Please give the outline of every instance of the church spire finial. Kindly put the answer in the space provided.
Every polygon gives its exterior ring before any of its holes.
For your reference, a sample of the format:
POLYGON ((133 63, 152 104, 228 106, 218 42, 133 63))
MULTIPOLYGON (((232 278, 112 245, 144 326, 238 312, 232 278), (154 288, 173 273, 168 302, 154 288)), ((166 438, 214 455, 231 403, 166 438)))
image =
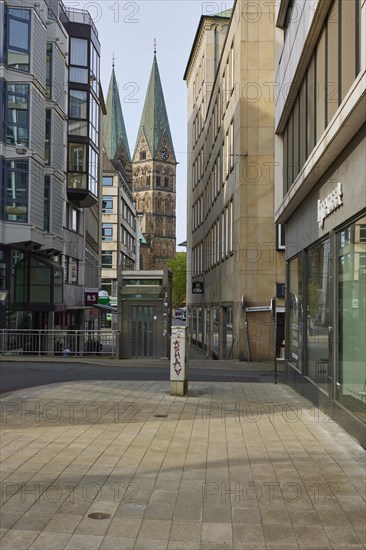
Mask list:
POLYGON ((154 39, 154 55, 156 55, 157 47, 157 42, 155 37, 154 39))
POLYGON ((116 67, 115 66, 115 56, 113 51, 112 60, 112 68, 116 67))

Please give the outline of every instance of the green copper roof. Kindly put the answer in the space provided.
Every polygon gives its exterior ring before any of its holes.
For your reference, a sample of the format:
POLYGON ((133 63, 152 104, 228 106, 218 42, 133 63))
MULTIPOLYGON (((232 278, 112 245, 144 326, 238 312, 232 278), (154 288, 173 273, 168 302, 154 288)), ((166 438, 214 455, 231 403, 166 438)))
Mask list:
POLYGON ((217 14, 217 18, 218 17, 230 18, 232 13, 232 8, 230 8, 217 14))
POLYGON ((137 136, 136 149, 140 138, 142 129, 144 129, 150 150, 153 156, 155 156, 159 143, 165 131, 172 148, 173 146, 167 113, 164 98, 159 72, 156 56, 154 53, 154 57, 142 115, 137 136))
POLYGON ((127 136, 120 99, 114 68, 113 66, 107 97, 107 114, 104 118, 103 127, 103 140, 106 153, 110 159, 114 159, 122 140, 130 161, 130 153, 127 136))

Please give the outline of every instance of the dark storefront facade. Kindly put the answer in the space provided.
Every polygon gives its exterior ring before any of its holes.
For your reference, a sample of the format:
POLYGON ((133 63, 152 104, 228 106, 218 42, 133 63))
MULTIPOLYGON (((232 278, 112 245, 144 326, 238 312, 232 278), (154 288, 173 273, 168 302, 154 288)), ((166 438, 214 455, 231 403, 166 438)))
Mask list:
POLYGON ((366 393, 366 139, 365 124, 288 220, 286 225, 287 291, 287 337, 286 363, 287 382, 298 391, 318 404, 332 418, 350 431, 365 447, 366 393))

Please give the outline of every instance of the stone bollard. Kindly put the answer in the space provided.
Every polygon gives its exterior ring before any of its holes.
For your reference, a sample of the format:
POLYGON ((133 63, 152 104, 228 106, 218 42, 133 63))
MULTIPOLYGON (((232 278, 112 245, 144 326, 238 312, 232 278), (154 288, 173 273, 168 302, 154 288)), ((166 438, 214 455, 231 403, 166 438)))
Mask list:
POLYGON ((187 340, 188 328, 183 326, 172 326, 171 335, 170 373, 170 394, 173 395, 183 396, 187 393, 188 387, 188 367, 189 363, 188 356, 188 349, 187 340))

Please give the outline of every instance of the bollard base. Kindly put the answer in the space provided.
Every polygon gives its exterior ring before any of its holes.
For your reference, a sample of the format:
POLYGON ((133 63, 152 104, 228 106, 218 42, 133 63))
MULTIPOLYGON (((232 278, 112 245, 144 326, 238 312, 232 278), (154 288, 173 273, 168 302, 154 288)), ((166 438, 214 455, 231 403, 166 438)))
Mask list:
POLYGON ((188 389, 188 380, 183 380, 185 381, 170 381, 170 395, 184 396, 187 393, 188 389))

